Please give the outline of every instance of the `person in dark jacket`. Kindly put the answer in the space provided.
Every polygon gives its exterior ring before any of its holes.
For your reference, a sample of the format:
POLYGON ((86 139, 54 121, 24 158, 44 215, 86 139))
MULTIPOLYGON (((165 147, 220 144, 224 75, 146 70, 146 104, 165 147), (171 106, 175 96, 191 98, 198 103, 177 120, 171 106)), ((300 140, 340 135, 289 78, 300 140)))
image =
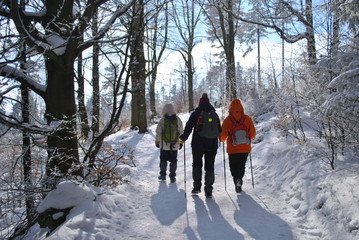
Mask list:
MULTIPOLYGON (((212 138, 206 138, 199 135, 196 127, 200 116, 202 111, 208 112, 215 111, 214 107, 209 102, 208 96, 205 92, 200 99, 199 105, 191 114, 187 122, 185 127, 184 132, 180 137, 181 142, 184 143, 188 138, 193 129, 192 140, 191 144, 193 160, 192 167, 193 187, 192 194, 197 194, 201 192, 202 182, 202 178, 203 156, 204 158, 204 168, 205 172, 204 185, 204 190, 207 197, 212 197, 213 184, 215 180, 214 167, 215 158, 217 153, 218 145, 219 147, 218 137, 212 138)), ((221 131, 221 126, 219 118, 216 113, 216 120, 219 134, 221 131)))

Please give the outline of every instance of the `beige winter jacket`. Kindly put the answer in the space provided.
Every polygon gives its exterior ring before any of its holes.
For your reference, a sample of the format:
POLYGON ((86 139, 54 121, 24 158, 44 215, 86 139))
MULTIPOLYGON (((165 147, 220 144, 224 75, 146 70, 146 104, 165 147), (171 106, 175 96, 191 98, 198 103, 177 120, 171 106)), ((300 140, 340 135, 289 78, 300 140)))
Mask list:
MULTIPOLYGON (((171 144, 164 141, 162 141, 162 136, 164 129, 164 121, 165 117, 162 117, 159 122, 156 129, 156 143, 159 143, 161 149, 165 150, 178 150, 180 146, 179 142, 176 142, 178 143, 172 145, 172 149, 171 148, 171 144)), ((176 116, 177 120, 177 124, 179 135, 183 134, 183 124, 181 120, 178 116, 176 116)))

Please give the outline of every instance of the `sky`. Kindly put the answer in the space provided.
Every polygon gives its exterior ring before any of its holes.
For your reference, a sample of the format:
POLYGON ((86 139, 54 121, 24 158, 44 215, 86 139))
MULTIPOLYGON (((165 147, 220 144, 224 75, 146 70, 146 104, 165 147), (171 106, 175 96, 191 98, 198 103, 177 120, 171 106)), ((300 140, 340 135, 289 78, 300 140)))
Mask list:
MULTIPOLYGON (((168 52, 160 65, 159 64, 158 79, 156 83, 156 88, 158 92, 163 85, 170 93, 171 86, 175 81, 179 81, 180 77, 176 70, 184 69, 184 62, 180 54, 177 52, 168 52), (170 83, 169 79, 173 80, 170 83)), ((262 78, 265 82, 266 76, 264 73, 269 71, 272 72, 271 60, 276 69, 277 73, 281 72, 282 66, 282 45, 280 40, 274 36, 274 37, 267 39, 261 39, 261 56, 262 78)), ((193 56, 195 69, 195 80, 194 85, 195 87, 199 85, 202 79, 204 79, 209 69, 209 61, 210 57, 214 63, 217 59, 212 55, 223 50, 220 48, 215 48, 211 47, 212 44, 208 41, 203 40, 196 45, 193 52, 193 56)), ((235 61, 239 63, 243 69, 253 68, 253 67, 257 69, 257 61, 258 57, 257 52, 257 45, 250 46, 254 49, 245 56, 244 55, 245 49, 241 48, 237 43, 235 51, 235 61)), ((294 50, 299 48, 299 44, 291 44, 285 43, 285 56, 287 60, 286 64, 292 56, 294 50)), ((247 45, 242 47, 247 48, 247 45)))

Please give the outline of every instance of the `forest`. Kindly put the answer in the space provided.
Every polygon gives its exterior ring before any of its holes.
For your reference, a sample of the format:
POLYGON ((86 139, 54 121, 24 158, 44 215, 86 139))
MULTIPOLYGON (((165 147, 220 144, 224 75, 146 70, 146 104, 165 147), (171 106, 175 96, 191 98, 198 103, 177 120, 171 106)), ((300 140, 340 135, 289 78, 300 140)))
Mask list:
MULTIPOLYGON (((353 164, 359 164, 359 3, 355 0, 242 0, 50 0, 0 0, 0 7, 0 166, 0 238, 13 238, 22 234, 43 217, 35 210, 43 198, 63 180, 71 180, 109 187, 115 186, 123 180, 115 168, 120 164, 134 164, 131 146, 121 145, 114 149, 106 144, 106 137, 122 129, 131 129, 142 135, 161 115, 162 106, 169 102, 174 103, 177 111, 184 113, 193 111, 202 92, 207 92, 215 106, 228 106, 231 100, 238 98, 244 102, 250 101, 257 115, 273 110, 279 119, 274 126, 287 136, 295 137, 301 144, 310 145, 312 141, 324 141, 326 146, 318 161, 324 161, 334 170, 338 159, 346 159, 353 164), (206 42, 216 53, 206 55, 206 66, 200 75, 195 48, 206 42), (263 59, 263 43, 274 36, 279 39, 277 51, 270 52, 272 57, 263 59), (171 71, 171 77, 160 75, 169 58, 174 53, 181 57, 171 71), (251 54, 256 56, 256 63, 247 69, 236 57, 251 54), (307 136, 304 129, 311 128, 313 135, 307 136)), ((209 49, 201 49, 209 53, 209 49)))

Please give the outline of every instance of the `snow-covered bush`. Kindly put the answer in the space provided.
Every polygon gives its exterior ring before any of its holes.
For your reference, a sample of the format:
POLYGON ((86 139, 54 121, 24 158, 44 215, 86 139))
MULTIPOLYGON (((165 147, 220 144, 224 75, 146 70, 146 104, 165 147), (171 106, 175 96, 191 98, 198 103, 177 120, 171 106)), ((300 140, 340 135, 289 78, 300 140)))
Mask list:
POLYGON ((127 145, 123 144, 116 147, 110 146, 112 145, 104 144, 100 152, 96 157, 96 161, 90 166, 82 166, 89 170, 84 177, 84 181, 92 184, 96 186, 108 186, 113 187, 119 184, 124 181, 126 181, 121 174, 123 165, 127 166, 133 164, 133 153, 134 149, 127 145))
POLYGON ((334 124, 339 127, 342 132, 341 134, 343 143, 344 143, 345 147, 354 151, 353 156, 358 156, 359 136, 359 65, 359 58, 357 58, 352 60, 347 66, 343 66, 343 70, 341 74, 335 78, 329 83, 328 87, 331 91, 331 93, 322 105, 325 114, 330 117, 334 124))

